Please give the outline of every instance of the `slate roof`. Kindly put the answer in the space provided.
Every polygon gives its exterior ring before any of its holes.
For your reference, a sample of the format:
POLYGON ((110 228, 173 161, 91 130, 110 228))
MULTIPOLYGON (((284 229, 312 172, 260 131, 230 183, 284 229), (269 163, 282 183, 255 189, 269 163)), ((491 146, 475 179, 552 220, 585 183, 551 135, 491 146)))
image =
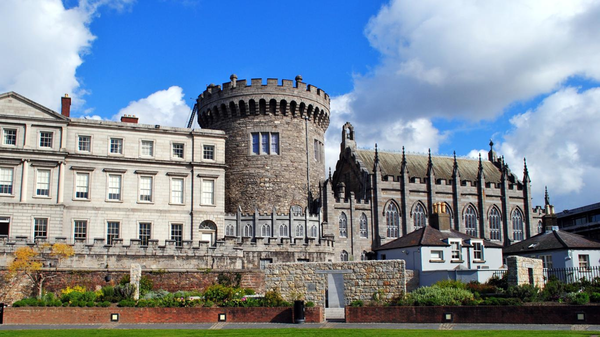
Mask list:
MULTIPOLYGON (((473 239, 480 239, 455 230, 445 231, 440 231, 430 226, 426 226, 379 247, 373 250, 384 250, 422 246, 448 246, 450 245, 443 240, 450 238, 458 238, 464 240, 462 241, 473 239)), ((502 246, 487 240, 483 240, 484 247, 495 248, 501 248, 502 246)))
POLYGON ((580 235, 558 230, 542 233, 523 241, 521 241, 503 249, 503 255, 515 255, 521 253, 537 252, 544 251, 570 249, 600 249, 600 242, 590 240, 580 235))

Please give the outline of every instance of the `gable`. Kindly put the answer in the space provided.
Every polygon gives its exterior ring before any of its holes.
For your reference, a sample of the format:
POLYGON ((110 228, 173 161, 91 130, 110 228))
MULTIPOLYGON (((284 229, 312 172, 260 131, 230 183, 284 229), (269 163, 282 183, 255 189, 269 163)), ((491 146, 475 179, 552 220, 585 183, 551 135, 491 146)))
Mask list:
POLYGON ((20 119, 30 119, 54 121, 67 121, 66 117, 50 109, 30 100, 29 99, 14 92, 7 92, 9 93, 0 94, 0 115, 20 119))

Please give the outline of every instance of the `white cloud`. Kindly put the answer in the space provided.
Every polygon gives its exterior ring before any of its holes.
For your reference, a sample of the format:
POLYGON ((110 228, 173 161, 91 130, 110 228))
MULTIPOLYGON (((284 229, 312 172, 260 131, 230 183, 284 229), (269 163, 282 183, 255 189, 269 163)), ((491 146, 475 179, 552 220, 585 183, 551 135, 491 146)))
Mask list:
POLYGON ((191 108, 185 104, 183 89, 177 86, 173 86, 165 90, 161 90, 151 94, 147 97, 136 101, 130 102, 128 106, 120 110, 118 114, 113 116, 113 120, 119 120, 122 115, 134 115, 138 117, 141 124, 156 124, 164 126, 168 126, 185 127, 189 116, 191 112, 191 108))
POLYGON ((99 6, 108 6, 118 10, 126 7, 133 0, 83 0, 75 7, 66 10, 61 0, 2 0, 0 6, 0 39, 0 92, 15 91, 54 110, 58 110, 60 103, 60 97, 66 93, 73 97, 74 108, 83 104, 82 97, 86 92, 80 88, 80 82, 76 76, 76 70, 83 62, 82 56, 86 54, 95 38, 89 29, 89 24, 96 15, 99 6))
POLYGON ((597 154, 600 141, 600 88, 590 89, 579 94, 575 88, 564 88, 548 97, 535 109, 515 116, 510 120, 514 128, 505 135, 503 143, 498 148, 512 168, 521 167, 523 158, 526 157, 532 181, 532 185, 536 187, 533 191, 538 203, 542 202, 543 186, 548 186, 554 204, 560 209, 580 206, 600 201, 596 192, 600 187, 600 158, 597 154))

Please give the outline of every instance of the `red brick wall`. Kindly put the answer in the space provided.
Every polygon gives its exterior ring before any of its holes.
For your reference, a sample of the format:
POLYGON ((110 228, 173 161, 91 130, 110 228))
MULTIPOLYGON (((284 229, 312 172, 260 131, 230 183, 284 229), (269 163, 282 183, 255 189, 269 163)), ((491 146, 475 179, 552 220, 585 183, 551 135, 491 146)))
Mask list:
MULTIPOLYGON (((36 307, 14 308, 10 307, 4 309, 4 324, 105 324, 110 323, 111 314, 116 313, 120 315, 119 323, 128 323, 132 324, 143 323, 218 323, 218 314, 225 313, 227 318, 227 322, 255 322, 292 323, 292 308, 287 307, 283 308, 121 308, 117 307, 105 308, 74 308, 50 307, 46 308, 36 307)), ((322 322, 323 312, 322 307, 306 308, 306 322, 316 323, 322 322)))
POLYGON ((472 306, 450 307, 346 307, 346 322, 353 323, 449 323, 444 320, 444 313, 453 313, 452 323, 503 323, 526 324, 600 324, 600 306, 564 306, 472 306), (585 321, 577 321, 576 313, 585 313, 585 321))

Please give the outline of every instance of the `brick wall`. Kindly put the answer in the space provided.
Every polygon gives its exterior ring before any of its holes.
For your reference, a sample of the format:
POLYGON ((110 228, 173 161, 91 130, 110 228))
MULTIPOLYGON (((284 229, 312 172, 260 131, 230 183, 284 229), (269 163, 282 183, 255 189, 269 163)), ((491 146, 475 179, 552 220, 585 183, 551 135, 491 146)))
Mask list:
MULTIPOLYGON (((9 307, 4 310, 4 324, 41 324, 106 324, 110 323, 111 314, 119 314, 119 323, 126 324, 153 323, 218 323, 218 314, 225 313, 227 322, 274 323, 292 323, 292 308, 287 307, 281 308, 121 308, 117 307, 105 308, 40 308, 36 307, 18 308, 9 307)), ((323 311, 321 307, 306 308, 306 323, 318 323, 323 321, 323 311)))

